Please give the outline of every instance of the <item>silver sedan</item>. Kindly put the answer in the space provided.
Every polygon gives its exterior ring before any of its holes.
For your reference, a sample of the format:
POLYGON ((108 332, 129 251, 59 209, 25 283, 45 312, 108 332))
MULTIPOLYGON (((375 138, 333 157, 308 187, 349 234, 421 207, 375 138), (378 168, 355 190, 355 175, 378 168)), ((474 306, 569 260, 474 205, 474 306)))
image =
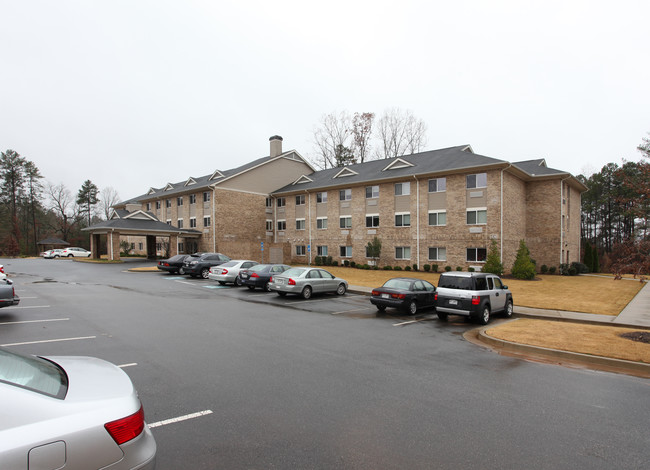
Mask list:
POLYGON ((212 280, 218 281, 221 285, 225 285, 227 283, 232 283, 237 286, 241 286, 242 282, 239 276, 240 270, 247 269, 258 264, 256 261, 248 260, 232 260, 220 265, 211 267, 209 271, 208 278, 212 280))
POLYGON ((145 422, 142 405, 129 377, 120 368, 103 360, 87 357, 56 357, 42 358, 17 354, 0 347, 0 450, 0 466, 4 469, 49 469, 84 470, 93 468, 128 469, 153 469, 155 465, 156 443, 145 422))
POLYGON ((339 295, 343 295, 347 291, 348 285, 347 281, 337 277, 325 270, 318 268, 299 267, 289 269, 281 274, 273 276, 269 285, 270 290, 275 291, 281 296, 285 296, 287 293, 300 295, 305 299, 310 299, 313 293, 319 293, 334 292, 339 295))

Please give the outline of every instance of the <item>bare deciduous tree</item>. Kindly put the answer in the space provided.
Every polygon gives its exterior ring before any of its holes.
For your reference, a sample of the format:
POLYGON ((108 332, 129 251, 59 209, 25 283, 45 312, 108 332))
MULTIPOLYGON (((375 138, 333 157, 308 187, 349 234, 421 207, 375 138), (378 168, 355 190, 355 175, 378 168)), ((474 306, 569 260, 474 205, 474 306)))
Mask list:
POLYGON ((348 113, 344 111, 343 112, 324 115, 321 120, 320 126, 315 129, 314 134, 314 141, 316 145, 318 153, 315 163, 323 169, 332 168, 338 166, 337 157, 341 152, 342 147, 348 149, 351 147, 351 119, 348 113))
POLYGON ((410 110, 403 111, 398 108, 393 108, 384 112, 384 113, 377 123, 379 143, 380 147, 377 151, 378 158, 391 158, 407 154, 419 153, 426 144, 426 125, 423 120, 415 117, 410 110))
POLYGON ((75 203, 75 199, 71 192, 62 184, 55 185, 48 182, 46 190, 48 196, 50 200, 50 208, 56 216, 58 223, 57 229, 61 234, 63 240, 67 240, 75 224, 79 222, 83 217, 79 206, 75 203))
POLYGON ((367 112, 361 113, 355 112, 352 122, 353 151, 358 162, 363 163, 368 157, 370 149, 370 139, 372 135, 372 127, 375 114, 367 112))
POLYGON ((101 210, 104 214, 106 221, 109 218, 112 206, 113 206, 120 202, 120 198, 117 192, 114 188, 110 187, 106 187, 100 191, 102 198, 99 202, 101 210))

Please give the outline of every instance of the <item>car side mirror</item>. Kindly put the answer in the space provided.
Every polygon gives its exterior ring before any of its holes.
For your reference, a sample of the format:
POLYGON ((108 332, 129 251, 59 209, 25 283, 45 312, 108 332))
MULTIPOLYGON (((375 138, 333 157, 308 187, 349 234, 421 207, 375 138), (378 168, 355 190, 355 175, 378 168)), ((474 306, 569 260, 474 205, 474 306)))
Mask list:
POLYGON ((504 290, 508 289, 508 286, 506 285, 502 285, 502 289, 504 290))

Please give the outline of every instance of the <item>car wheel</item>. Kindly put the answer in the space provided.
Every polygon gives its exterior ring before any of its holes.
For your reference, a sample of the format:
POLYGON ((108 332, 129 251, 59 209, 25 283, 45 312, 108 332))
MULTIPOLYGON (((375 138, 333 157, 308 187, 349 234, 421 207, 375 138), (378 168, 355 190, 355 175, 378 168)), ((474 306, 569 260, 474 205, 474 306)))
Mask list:
POLYGON ((448 315, 447 313, 437 312, 437 315, 439 319, 443 321, 447 321, 448 319, 448 315))
POLYGON ((286 296, 286 292, 281 292, 279 291, 277 292, 280 297, 284 297, 286 296))
POLYGON ((235 279, 234 284, 239 287, 242 286, 242 282, 240 278, 239 277, 238 275, 235 279))
POLYGON ((382 305, 376 305, 377 310, 381 312, 384 312, 386 310, 386 306, 382 305))
POLYGON ((268 281, 264 286, 264 290, 267 292, 271 292, 272 291, 270 287, 270 283, 268 281))
POLYGON ((336 291, 336 294, 339 295, 344 295, 346 292, 346 288, 345 284, 341 283, 338 287, 336 291))
POLYGON ((307 299, 311 298, 312 294, 312 288, 309 286, 305 286, 301 293, 303 298, 306 299, 307 299))
POLYGON ((504 315, 507 319, 508 318, 512 317, 513 311, 513 304, 511 300, 508 300, 504 311, 504 315))
POLYGON ((409 304, 407 308, 407 313, 411 315, 415 315, 417 311, 417 305, 415 301, 413 299, 409 304))
POLYGON ((220 285, 224 286, 225 284, 226 286, 226 282, 224 281, 218 281, 220 285))
POLYGON ((72 258, 74 256, 72 254, 68 254, 67 256, 68 258, 72 258))
POLYGON ((205 279, 209 279, 209 268, 203 268, 200 273, 202 278, 205 279))
POLYGON ((247 286, 249 290, 254 290, 255 288, 255 286, 249 286, 251 285, 247 286))
POLYGON ((484 325, 488 324, 490 317, 490 307, 487 305, 483 305, 480 316, 479 316, 478 320, 479 324, 484 325))
POLYGON ((183 275, 185 274, 185 272, 184 268, 179 268, 178 273, 178 274, 183 275))

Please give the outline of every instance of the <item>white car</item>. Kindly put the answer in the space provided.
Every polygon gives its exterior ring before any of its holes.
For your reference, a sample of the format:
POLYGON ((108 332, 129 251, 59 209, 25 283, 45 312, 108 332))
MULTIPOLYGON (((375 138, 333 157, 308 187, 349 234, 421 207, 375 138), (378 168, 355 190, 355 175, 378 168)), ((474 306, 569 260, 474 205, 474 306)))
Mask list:
POLYGON ((63 249, 53 249, 45 252, 44 256, 44 259, 50 259, 57 258, 62 256, 61 254, 63 251, 63 249))
POLYGON ((0 265, 0 280, 3 280, 7 278, 6 273, 4 271, 4 266, 2 265, 0 265))
POLYGON ((61 257, 89 257, 91 256, 91 252, 79 247, 70 247, 63 249, 60 254, 61 257))
POLYGON ((227 283, 232 283, 237 286, 241 286, 242 282, 239 276, 240 270, 247 269, 259 263, 251 260, 232 260, 220 265, 211 267, 209 273, 208 278, 212 280, 218 281, 221 285, 225 285, 227 283))
POLYGON ((104 468, 114 470, 154 470, 157 445, 144 419, 144 412, 136 391, 127 374, 115 365, 96 358, 72 356, 52 356, 45 358, 23 355, 0 347, 0 461, 1 469, 59 469, 80 470, 104 468))

